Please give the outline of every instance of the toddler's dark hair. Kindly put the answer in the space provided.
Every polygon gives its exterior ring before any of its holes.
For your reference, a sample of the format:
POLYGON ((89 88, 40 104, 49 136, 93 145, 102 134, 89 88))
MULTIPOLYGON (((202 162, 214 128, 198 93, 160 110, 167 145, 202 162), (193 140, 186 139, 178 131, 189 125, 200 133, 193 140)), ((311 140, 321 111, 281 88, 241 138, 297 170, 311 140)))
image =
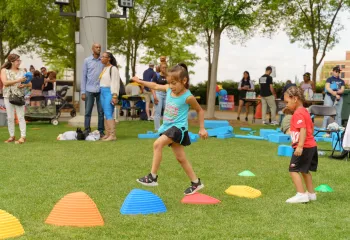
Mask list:
POLYGON ((77 140, 85 140, 86 137, 84 133, 81 129, 82 128, 77 128, 76 132, 77 134, 77 140))
POLYGON ((296 97, 300 99, 303 104, 305 102, 304 93, 303 95, 303 90, 301 88, 294 86, 292 86, 288 88, 285 93, 289 95, 289 97, 296 97))
POLYGON ((187 78, 187 83, 186 81, 185 88, 188 89, 189 87, 189 80, 190 82, 189 75, 187 65, 184 63, 180 63, 170 69, 168 72, 168 76, 173 77, 174 77, 176 81, 181 81, 187 78))

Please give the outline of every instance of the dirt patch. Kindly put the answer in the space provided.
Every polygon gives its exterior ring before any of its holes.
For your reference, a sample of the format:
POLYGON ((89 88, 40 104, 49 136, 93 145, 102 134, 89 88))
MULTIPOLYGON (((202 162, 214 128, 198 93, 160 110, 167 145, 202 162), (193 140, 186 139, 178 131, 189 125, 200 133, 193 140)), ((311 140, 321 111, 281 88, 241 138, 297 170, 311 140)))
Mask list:
MULTIPOLYGON (((249 122, 244 121, 230 120, 225 120, 228 121, 231 126, 234 127, 243 127, 249 126, 253 125, 249 122)), ((199 122, 198 120, 190 119, 192 120, 188 120, 190 126, 194 126, 199 127, 199 122)), ((204 120, 224 120, 226 119, 211 118, 209 118, 207 119, 204 120)))

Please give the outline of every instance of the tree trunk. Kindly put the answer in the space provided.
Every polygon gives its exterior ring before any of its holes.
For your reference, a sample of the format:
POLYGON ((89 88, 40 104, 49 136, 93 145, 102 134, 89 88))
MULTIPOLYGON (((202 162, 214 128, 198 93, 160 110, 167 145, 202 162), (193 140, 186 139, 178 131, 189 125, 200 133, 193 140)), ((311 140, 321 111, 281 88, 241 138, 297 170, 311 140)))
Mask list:
POLYGON ((132 75, 135 76, 136 74, 136 63, 137 53, 138 47, 138 43, 135 43, 134 48, 132 52, 132 75))
POLYGON ((316 79, 317 75, 316 77, 318 67, 317 62, 317 50, 316 52, 314 48, 313 55, 313 63, 312 70, 313 68, 312 73, 312 80, 316 87, 316 79))
POLYGON ((211 72, 212 63, 211 54, 211 35, 207 34, 207 47, 208 63, 208 71, 207 84, 206 99, 206 103, 208 103, 209 90, 210 86, 211 72))
POLYGON ((221 30, 217 28, 215 29, 214 30, 214 42, 213 57, 211 69, 211 72, 209 93, 207 105, 207 116, 208 118, 212 118, 214 117, 215 109, 216 91, 217 77, 218 64, 220 47, 221 31, 221 30))
POLYGON ((130 80, 130 46, 131 44, 129 39, 127 46, 126 62, 125 70, 125 74, 126 84, 128 84, 130 80))
POLYGON ((5 61, 4 52, 3 53, 4 49, 3 46, 2 37, 0 33, 0 68, 5 61))

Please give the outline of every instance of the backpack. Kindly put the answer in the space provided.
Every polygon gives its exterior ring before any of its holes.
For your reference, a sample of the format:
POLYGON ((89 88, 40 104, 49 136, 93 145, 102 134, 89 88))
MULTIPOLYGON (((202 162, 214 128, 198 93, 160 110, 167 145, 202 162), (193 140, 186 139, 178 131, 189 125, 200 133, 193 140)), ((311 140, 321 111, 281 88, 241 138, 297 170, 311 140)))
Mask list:
MULTIPOLYGON (((118 97, 119 101, 121 99, 123 95, 126 95, 125 86, 120 77, 120 87, 118 97)), ((114 67, 116 66, 112 66, 110 69, 110 76, 111 78, 111 73, 113 72, 111 72, 113 67, 114 67)))

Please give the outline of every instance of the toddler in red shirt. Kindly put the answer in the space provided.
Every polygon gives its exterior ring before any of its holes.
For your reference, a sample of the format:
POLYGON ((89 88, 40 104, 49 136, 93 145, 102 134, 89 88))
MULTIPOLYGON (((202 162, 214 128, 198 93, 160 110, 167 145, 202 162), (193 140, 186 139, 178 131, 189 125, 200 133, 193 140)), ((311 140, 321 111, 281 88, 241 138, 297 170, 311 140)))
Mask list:
POLYGON ((294 86, 289 88, 288 88, 284 95, 284 100, 287 104, 287 108, 294 112, 290 124, 290 133, 292 141, 292 146, 295 150, 290 162, 289 171, 297 191, 297 194, 286 201, 288 203, 304 203, 316 200, 316 196, 312 181, 312 177, 309 171, 317 171, 318 159, 317 145, 313 135, 314 127, 309 112, 303 107, 304 97, 303 93, 301 89, 294 86), (303 186, 301 175, 302 175, 308 192, 306 192, 303 186))

